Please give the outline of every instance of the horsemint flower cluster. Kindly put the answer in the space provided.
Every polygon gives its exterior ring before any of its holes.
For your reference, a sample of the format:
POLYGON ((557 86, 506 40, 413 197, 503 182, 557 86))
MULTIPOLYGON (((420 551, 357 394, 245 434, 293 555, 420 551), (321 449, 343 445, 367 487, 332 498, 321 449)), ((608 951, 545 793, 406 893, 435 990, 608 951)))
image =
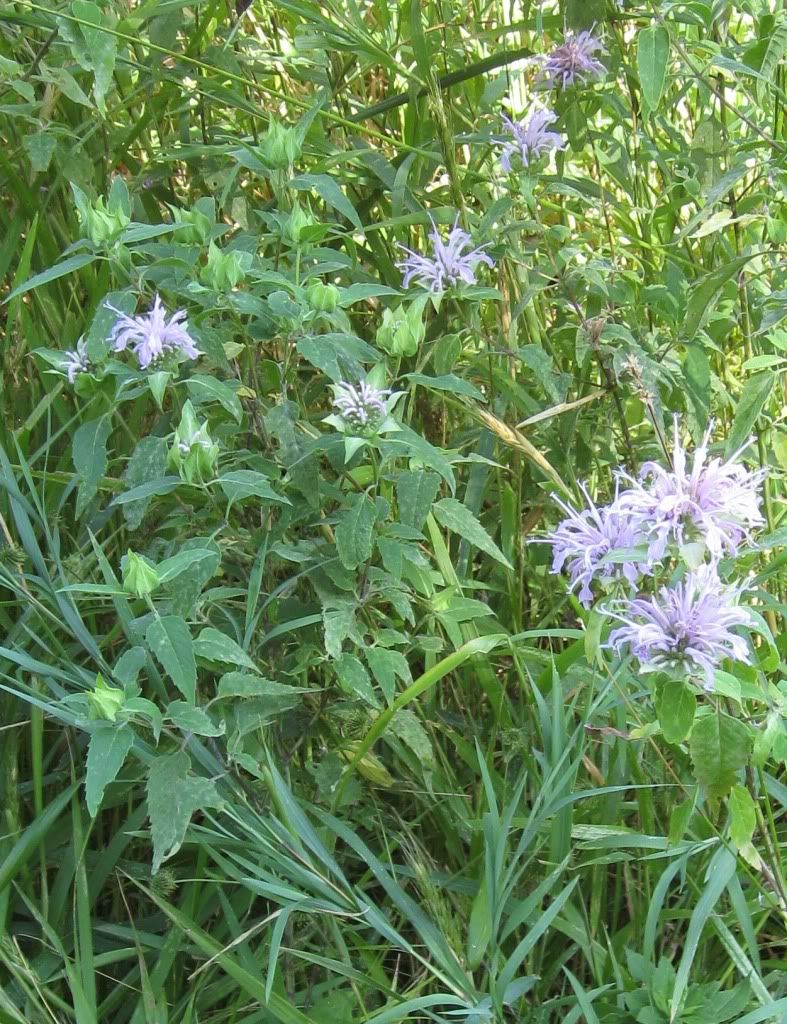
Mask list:
POLYGON ((108 304, 107 308, 119 316, 111 331, 109 340, 115 352, 125 350, 130 343, 142 370, 168 352, 177 352, 188 358, 197 358, 200 353, 188 331, 187 314, 184 310, 178 310, 168 318, 158 293, 156 294, 152 308, 147 314, 130 316, 108 304))
POLYGON ((732 630, 751 621, 747 610, 739 606, 742 586, 723 583, 719 576, 719 558, 736 555, 752 530, 763 525, 760 503, 764 472, 748 470, 739 460, 745 446, 725 460, 709 456, 711 425, 690 461, 681 442, 676 418, 671 470, 651 461, 643 466, 638 480, 619 470, 615 499, 607 506, 597 507, 583 487, 587 507, 579 510, 556 498, 566 517, 547 539, 553 549, 552 572, 567 571, 581 603, 588 607, 594 602, 594 589, 616 590, 619 598, 603 610, 622 624, 610 635, 608 646, 619 653, 627 647, 645 670, 679 670, 689 677, 700 677, 706 689, 712 689, 714 671, 726 657, 748 663, 749 653, 745 641, 732 630), (654 594, 634 594, 645 585, 647 577, 654 582, 654 594), (681 579, 677 567, 681 556, 690 566, 681 579), (660 585, 659 579, 677 576, 679 581, 660 585))

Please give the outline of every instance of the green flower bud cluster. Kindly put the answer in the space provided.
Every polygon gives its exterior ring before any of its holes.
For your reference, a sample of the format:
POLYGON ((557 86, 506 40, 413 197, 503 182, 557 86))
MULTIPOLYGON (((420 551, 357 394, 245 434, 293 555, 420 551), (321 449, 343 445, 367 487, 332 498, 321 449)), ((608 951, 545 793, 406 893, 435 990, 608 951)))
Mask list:
POLYGON ((266 134, 260 142, 258 152, 259 158, 265 167, 271 170, 285 170, 292 166, 300 154, 300 147, 295 129, 286 127, 276 120, 270 120, 266 134))
POLYGON ((422 316, 422 304, 412 303, 409 307, 399 306, 393 309, 385 308, 382 323, 377 331, 376 338, 378 345, 391 355, 397 357, 405 357, 414 355, 425 338, 425 327, 422 316))
POLYGON ((245 279, 253 258, 252 253, 241 250, 222 250, 212 242, 209 246, 207 263, 202 269, 200 276, 203 282, 216 291, 228 291, 234 288, 245 279))
POLYGON ((187 401, 184 406, 179 426, 176 430, 173 444, 169 451, 168 459, 169 467, 178 472, 182 479, 190 484, 205 482, 213 478, 220 447, 210 438, 207 421, 199 425, 191 402, 187 401))

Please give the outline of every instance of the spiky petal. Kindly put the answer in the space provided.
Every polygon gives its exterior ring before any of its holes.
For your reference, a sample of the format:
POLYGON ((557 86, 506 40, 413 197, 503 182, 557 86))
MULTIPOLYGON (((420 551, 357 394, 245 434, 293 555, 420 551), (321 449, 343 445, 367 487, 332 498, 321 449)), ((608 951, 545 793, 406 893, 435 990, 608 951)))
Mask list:
POLYGON ((63 368, 66 373, 69 383, 73 384, 77 376, 81 373, 90 371, 91 365, 87 352, 87 341, 83 338, 79 338, 76 349, 64 352, 64 363, 63 368))
POLYGON ((403 287, 407 288, 413 279, 433 293, 443 292, 446 288, 463 283, 471 285, 476 283, 476 268, 481 263, 493 268, 494 262, 484 251, 486 245, 471 250, 471 239, 468 233, 458 227, 458 215, 445 242, 432 220, 432 230, 429 234, 433 255, 426 256, 400 245, 407 257, 396 264, 403 273, 403 287))
POLYGON ((635 560, 617 562, 605 561, 606 557, 613 551, 626 551, 634 548, 643 540, 630 516, 618 514, 614 506, 597 507, 583 486, 587 507, 579 511, 555 495, 554 499, 567 516, 546 539, 553 547, 552 573, 558 573, 566 569, 571 579, 571 590, 579 587, 578 600, 587 607, 593 603, 592 583, 597 582, 606 584, 615 579, 623 578, 633 585, 650 570, 648 563, 635 560))
POLYGON ((500 161, 503 172, 509 173, 512 169, 511 159, 513 155, 518 155, 523 165, 527 167, 533 161, 538 159, 545 153, 553 149, 564 150, 567 144, 559 133, 548 130, 550 125, 557 121, 557 115, 548 110, 536 110, 527 121, 515 122, 503 114, 502 118, 504 127, 513 138, 504 143, 500 161))
POLYGON ((738 604, 742 588, 721 583, 714 565, 704 565, 673 586, 663 588, 650 598, 634 599, 622 613, 610 609, 610 614, 623 624, 611 633, 608 645, 618 653, 625 647, 629 648, 644 670, 680 671, 687 675, 704 677, 704 687, 709 690, 713 688, 715 670, 726 657, 745 663, 750 663, 749 649, 744 638, 731 631, 737 626, 747 625, 750 621, 749 612, 738 604))
POLYGON ((604 52, 604 45, 589 31, 584 31, 578 34, 566 33, 563 43, 553 49, 544 62, 540 77, 547 82, 550 88, 560 87, 564 90, 579 82, 585 83, 593 79, 602 78, 606 73, 606 67, 594 56, 598 52, 604 52))
POLYGON ((377 389, 364 382, 354 385, 348 382, 342 382, 334 386, 335 396, 333 404, 335 409, 350 428, 366 432, 373 430, 384 420, 387 414, 386 399, 391 392, 377 389))
POLYGON ((752 529, 764 525, 760 506, 764 471, 749 471, 738 459, 751 440, 724 462, 718 456, 709 460, 709 446, 713 423, 708 429, 689 466, 687 453, 681 442, 676 417, 671 470, 653 462, 644 464, 638 481, 621 471, 618 476, 631 486, 616 500, 619 511, 632 517, 649 541, 649 555, 653 560, 662 558, 670 542, 703 541, 712 557, 717 559, 724 554, 735 554, 752 529))
POLYGON ((187 313, 183 310, 177 310, 169 319, 157 293, 149 314, 130 316, 109 305, 107 306, 119 316, 110 333, 109 341, 115 351, 124 351, 130 343, 143 370, 167 351, 178 351, 188 358, 197 358, 200 354, 193 339, 188 332, 187 313))

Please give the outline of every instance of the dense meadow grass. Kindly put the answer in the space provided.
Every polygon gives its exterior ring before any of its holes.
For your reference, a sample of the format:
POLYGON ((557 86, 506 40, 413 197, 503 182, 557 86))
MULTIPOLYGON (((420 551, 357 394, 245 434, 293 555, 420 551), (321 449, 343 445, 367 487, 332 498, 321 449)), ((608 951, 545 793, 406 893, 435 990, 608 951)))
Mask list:
POLYGON ((787 749, 785 472, 787 468, 787 17, 782 0, 135 0, 0 0, 0 345, 0 1024, 576 1024, 707 1024, 787 1021, 787 749))

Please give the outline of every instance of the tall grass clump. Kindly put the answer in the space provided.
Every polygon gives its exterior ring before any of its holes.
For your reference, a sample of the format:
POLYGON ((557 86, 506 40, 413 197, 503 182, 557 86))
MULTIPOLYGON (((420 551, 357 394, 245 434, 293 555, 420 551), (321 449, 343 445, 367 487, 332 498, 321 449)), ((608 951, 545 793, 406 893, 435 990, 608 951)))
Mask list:
POLYGON ((780 0, 526 0, 459 5, 446 0, 204 3, 9 0, 0 9, 0 307, 3 360, 0 460, 0 1022, 12 1024, 453 1024, 755 1024, 787 1021, 785 514, 787 299, 787 15, 780 0))

